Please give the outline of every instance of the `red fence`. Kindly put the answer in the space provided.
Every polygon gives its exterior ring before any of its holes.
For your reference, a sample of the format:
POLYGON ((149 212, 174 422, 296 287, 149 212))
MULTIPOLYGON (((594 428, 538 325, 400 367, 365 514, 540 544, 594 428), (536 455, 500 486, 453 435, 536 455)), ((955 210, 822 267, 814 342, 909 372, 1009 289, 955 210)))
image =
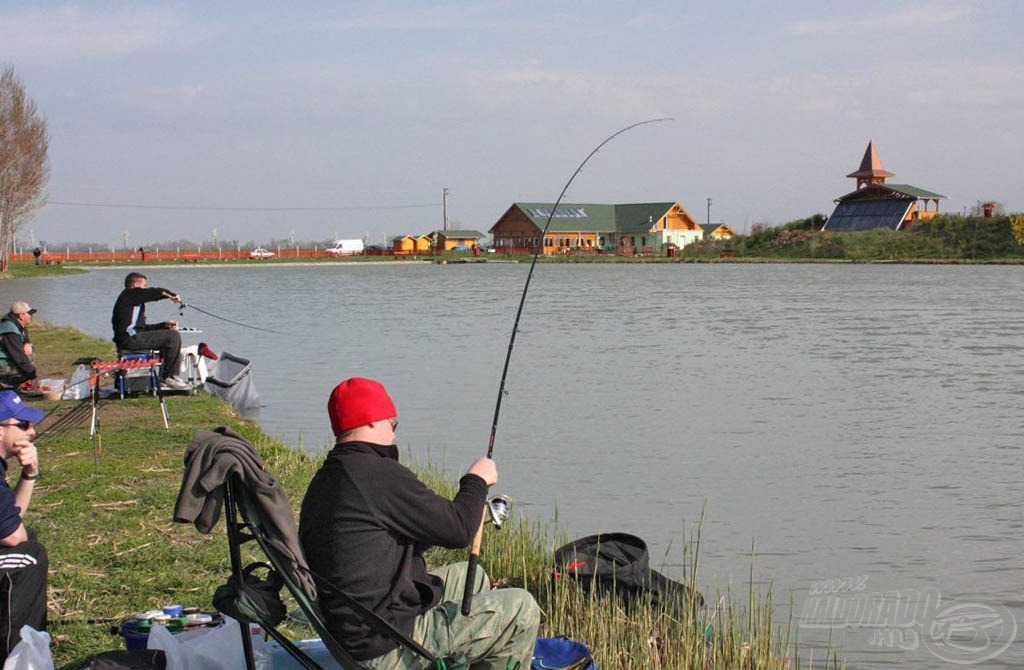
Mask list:
MULTIPOLYGON (((128 262, 177 261, 186 262, 240 260, 257 262, 261 259, 250 259, 250 250, 220 249, 199 249, 178 248, 174 249, 154 249, 141 252, 137 250, 119 250, 63 251, 49 250, 40 257, 40 263, 57 264, 70 261, 79 262, 128 262)), ((271 249, 276 259, 323 258, 333 257, 322 249, 282 248, 271 249)), ((32 252, 23 252, 10 255, 10 261, 31 262, 35 260, 32 252)), ((368 250, 359 255, 393 255, 389 250, 368 250)))

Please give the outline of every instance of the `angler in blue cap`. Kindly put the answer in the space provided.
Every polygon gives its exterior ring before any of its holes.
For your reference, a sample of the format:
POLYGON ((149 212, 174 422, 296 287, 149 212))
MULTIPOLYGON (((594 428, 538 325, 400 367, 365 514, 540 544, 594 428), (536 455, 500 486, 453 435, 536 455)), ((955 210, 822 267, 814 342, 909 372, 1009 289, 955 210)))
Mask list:
POLYGON ((35 436, 34 424, 45 418, 46 412, 28 406, 13 390, 1 390, 0 395, 0 592, 4 593, 0 601, 0 664, 20 640, 20 630, 25 624, 37 630, 45 630, 47 625, 46 604, 48 557, 45 547, 37 540, 34 532, 25 527, 23 520, 30 503, 39 471, 38 454, 32 440, 35 436), (20 465, 20 476, 13 489, 7 482, 7 470, 20 465))

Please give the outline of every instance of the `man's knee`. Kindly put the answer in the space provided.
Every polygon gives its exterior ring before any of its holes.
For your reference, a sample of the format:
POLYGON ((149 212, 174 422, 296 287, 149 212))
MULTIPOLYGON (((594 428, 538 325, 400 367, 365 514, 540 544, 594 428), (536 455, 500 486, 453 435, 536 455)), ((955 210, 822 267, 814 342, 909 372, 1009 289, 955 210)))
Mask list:
POLYGON ((14 565, 20 562, 25 565, 37 566, 43 569, 48 568, 48 553, 44 545, 36 539, 33 529, 27 529, 29 534, 28 539, 16 545, 8 547, 0 547, 0 566, 7 566, 14 565))
POLYGON ((530 592, 524 589, 509 589, 516 592, 516 600, 518 607, 518 617, 521 627, 533 631, 534 636, 539 627, 541 615, 539 606, 530 592))
POLYGON ((503 618, 510 623, 514 623, 520 631, 526 631, 528 635, 535 635, 540 623, 540 608, 531 593, 525 589, 519 588, 502 588, 493 590, 489 593, 497 599, 496 609, 503 613, 503 618))

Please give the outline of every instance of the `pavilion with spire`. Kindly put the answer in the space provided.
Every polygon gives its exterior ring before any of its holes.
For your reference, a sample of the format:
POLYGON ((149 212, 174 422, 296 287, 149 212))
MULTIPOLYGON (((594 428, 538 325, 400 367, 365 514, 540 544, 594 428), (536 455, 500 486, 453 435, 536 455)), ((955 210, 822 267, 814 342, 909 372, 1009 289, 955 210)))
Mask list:
POLYGON ((883 167, 872 141, 869 142, 859 168, 846 177, 856 179, 856 190, 836 199, 836 207, 822 230, 829 231, 858 231, 885 227, 895 230, 907 229, 914 221, 932 219, 939 213, 939 201, 947 196, 906 184, 887 184, 885 180, 896 175, 883 167))

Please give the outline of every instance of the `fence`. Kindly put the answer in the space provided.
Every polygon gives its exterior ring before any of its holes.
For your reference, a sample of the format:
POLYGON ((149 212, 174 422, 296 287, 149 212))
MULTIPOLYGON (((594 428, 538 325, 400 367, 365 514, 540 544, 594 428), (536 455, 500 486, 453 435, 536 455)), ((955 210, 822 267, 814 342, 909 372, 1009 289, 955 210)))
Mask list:
MULTIPOLYGON (((258 262, 262 259, 250 258, 250 250, 185 248, 165 249, 154 248, 143 251, 110 249, 102 250, 74 251, 67 249, 63 251, 48 250, 40 256, 39 262, 43 264, 58 264, 66 262, 139 262, 162 261, 196 262, 241 260, 258 262)), ((280 248, 271 249, 276 259, 329 258, 335 258, 322 249, 280 248)), ((10 256, 10 261, 21 262, 34 262, 34 254, 23 250, 10 256)), ((370 249, 358 255, 370 256, 393 255, 390 250, 370 249)))

